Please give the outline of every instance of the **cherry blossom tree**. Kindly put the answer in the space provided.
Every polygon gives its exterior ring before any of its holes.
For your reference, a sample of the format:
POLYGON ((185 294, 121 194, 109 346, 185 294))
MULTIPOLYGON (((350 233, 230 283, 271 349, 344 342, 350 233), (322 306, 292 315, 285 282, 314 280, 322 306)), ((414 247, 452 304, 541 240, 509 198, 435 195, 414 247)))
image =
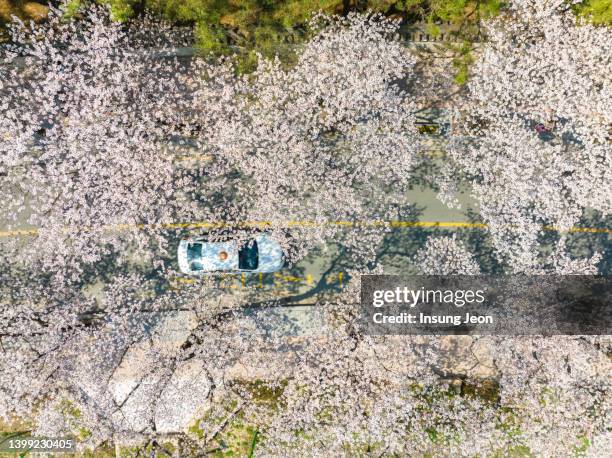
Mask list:
MULTIPOLYGON (((132 230, 130 239, 142 242, 148 228, 156 224, 193 217, 198 204, 184 194, 196 190, 197 175, 173 167, 173 135, 181 134, 175 120, 183 108, 184 100, 174 74, 180 70, 178 61, 158 56, 169 46, 162 23, 154 33, 135 32, 137 26, 127 27, 111 22, 103 8, 93 6, 83 11, 80 21, 65 21, 60 10, 53 10, 48 22, 43 25, 16 23, 11 28, 13 41, 2 49, 5 62, 0 69, 0 83, 2 119, 0 123, 0 168, 2 172, 2 218, 19 224, 24 221, 39 228, 35 246, 22 248, 23 258, 39 266, 58 269, 73 260, 90 264, 100 260, 108 251, 121 245, 117 230, 144 225, 139 232, 132 230)), ((151 24, 139 24, 152 30, 151 24)))
MULTIPOLYGON (((393 36, 399 24, 373 16, 350 15, 346 18, 315 17, 311 23, 314 36, 302 49, 295 64, 287 68, 278 60, 260 60, 257 70, 247 77, 236 77, 230 65, 198 64, 203 77, 197 80, 196 101, 206 126, 200 130, 200 142, 217 160, 210 176, 223 179, 234 172, 241 182, 231 185, 231 203, 219 209, 223 220, 269 221, 274 224, 288 221, 329 222, 333 224, 312 224, 307 233, 295 238, 293 246, 284 246, 294 259, 306 248, 339 232, 335 222, 355 222, 398 218, 397 207, 406 207, 407 180, 415 164, 419 143, 413 115, 416 109, 409 95, 398 88, 398 81, 409 77, 414 60, 393 36)), ((343 240, 344 246, 359 245, 366 247, 374 244, 366 239, 381 232, 380 228, 374 231, 360 231, 358 240, 343 240)))
POLYGON ((430 275, 451 275, 455 274, 470 275, 476 275, 480 273, 480 268, 477 262, 456 237, 430 237, 423 248, 417 254, 415 261, 423 274, 430 275))
MULTIPOLYGON (((464 111, 458 114, 455 133, 449 152, 454 164, 467 175, 480 206, 480 214, 489 227, 494 244, 500 255, 516 272, 537 269, 543 255, 538 248, 543 226, 552 226, 563 232, 577 225, 586 210, 596 210, 604 217, 610 214, 612 198, 609 185, 612 168, 609 141, 609 117, 611 53, 602 44, 611 40, 610 30, 577 23, 566 2, 548 1, 539 3, 511 1, 508 13, 485 24, 490 40, 485 44, 469 86, 469 101, 464 111)), ((453 190, 442 179, 443 194, 453 190)))

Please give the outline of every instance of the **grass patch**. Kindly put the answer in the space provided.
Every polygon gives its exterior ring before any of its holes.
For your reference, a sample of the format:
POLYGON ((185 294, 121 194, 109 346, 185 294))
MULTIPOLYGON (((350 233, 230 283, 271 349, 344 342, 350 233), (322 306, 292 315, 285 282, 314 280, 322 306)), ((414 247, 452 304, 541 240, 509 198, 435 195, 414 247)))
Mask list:
POLYGON ((461 388, 461 395, 480 399, 492 404, 497 404, 500 400, 500 384, 494 380, 489 379, 476 383, 471 383, 463 382, 461 388))
POLYGON ((423 125, 419 125, 418 130, 419 134, 432 135, 438 133, 439 129, 439 126, 435 125, 430 125, 427 124, 423 125))
POLYGON ((284 390, 288 383, 288 380, 282 380, 276 384, 264 381, 264 380, 257 379, 252 381, 248 380, 237 380, 233 382, 233 386, 239 390, 244 390, 251 398, 254 403, 261 405, 265 405, 275 410, 282 406, 282 397, 284 390))
POLYGON ((472 52, 473 48, 471 42, 465 41, 459 47, 455 47, 456 57, 452 60, 452 65, 455 71, 454 81, 459 85, 464 85, 467 83, 469 76, 469 69, 475 60, 472 52))
POLYGON ((573 6, 574 11, 577 16, 596 26, 605 26, 609 27, 612 26, 612 1, 608 0, 586 0, 573 6))

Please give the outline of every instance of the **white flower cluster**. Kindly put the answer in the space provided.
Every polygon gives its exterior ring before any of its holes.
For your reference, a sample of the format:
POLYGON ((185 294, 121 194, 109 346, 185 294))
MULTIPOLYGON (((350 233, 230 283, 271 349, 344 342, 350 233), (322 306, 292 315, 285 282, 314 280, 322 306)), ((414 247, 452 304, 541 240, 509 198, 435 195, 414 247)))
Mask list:
MULTIPOLYGON (((314 37, 300 53, 296 64, 287 69, 277 60, 260 60, 257 70, 247 77, 235 77, 231 66, 219 67, 215 64, 199 63, 199 70, 203 77, 197 80, 196 103, 201 110, 204 125, 199 139, 204 148, 219 160, 208 172, 228 186, 228 204, 218 209, 219 219, 254 221, 339 221, 382 220, 389 217, 393 208, 405 203, 406 179, 411 173, 419 143, 412 113, 416 110, 408 95, 398 88, 397 81, 410 75, 413 59, 400 43, 390 38, 398 24, 373 16, 352 15, 345 19, 317 17, 313 19, 314 37), (236 183, 227 182, 232 173, 240 178, 236 183)), ((321 225, 293 238, 292 245, 284 247, 291 253, 324 240, 337 232, 337 227, 321 225)), ((345 239, 343 243, 350 246, 352 241, 345 239)))
POLYGON ((510 3, 510 11, 486 24, 490 39, 476 64, 469 86, 470 99, 462 112, 457 114, 456 130, 449 153, 458 168, 470 177, 474 195, 480 204, 480 214, 488 225, 498 254, 516 271, 537 271, 541 260, 538 254, 538 239, 545 225, 565 231, 578 224, 585 211, 598 211, 604 218, 612 212, 612 153, 610 142, 612 53, 604 44, 612 40, 610 29, 578 24, 565 2, 555 1, 534 2, 516 1, 510 3))
POLYGON ((480 273, 480 267, 473 257, 456 237, 430 237, 427 241, 425 246, 417 253, 416 260, 417 265, 421 272, 426 275, 452 275, 456 274, 467 275, 476 275, 480 273))
POLYGON ((0 121, 0 169, 3 173, 0 203, 2 220, 23 224, 24 220, 40 229, 35 247, 20 250, 25 261, 43 268, 59 270, 74 257, 87 264, 98 261, 118 245, 116 232, 105 230, 109 226, 159 223, 192 216, 195 204, 183 195, 196 187, 194 177, 176 170, 173 166, 171 137, 178 130, 172 121, 179 111, 182 101, 175 73, 179 71, 179 62, 157 57, 155 53, 161 51, 163 33, 149 36, 147 42, 138 41, 137 36, 118 24, 110 23, 104 9, 93 7, 84 11, 84 19, 75 22, 62 20, 61 11, 53 11, 47 24, 26 26, 17 22, 12 30, 13 40, 6 52, 7 61, 0 67, 1 116, 0 121))

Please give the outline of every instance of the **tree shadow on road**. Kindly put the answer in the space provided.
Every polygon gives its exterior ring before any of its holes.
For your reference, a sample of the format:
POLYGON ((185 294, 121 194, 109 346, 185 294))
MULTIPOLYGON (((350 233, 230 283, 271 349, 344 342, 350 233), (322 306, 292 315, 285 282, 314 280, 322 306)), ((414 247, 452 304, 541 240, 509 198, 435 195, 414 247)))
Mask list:
MULTIPOLYGON (((574 257, 588 257, 592 256, 596 253, 600 253, 602 257, 598 267, 601 275, 612 275, 612 232, 573 232, 567 235, 566 247, 570 255, 574 257)), ((577 227, 590 228, 598 228, 612 230, 612 216, 604 217, 600 212, 592 211, 584 213, 577 227)))

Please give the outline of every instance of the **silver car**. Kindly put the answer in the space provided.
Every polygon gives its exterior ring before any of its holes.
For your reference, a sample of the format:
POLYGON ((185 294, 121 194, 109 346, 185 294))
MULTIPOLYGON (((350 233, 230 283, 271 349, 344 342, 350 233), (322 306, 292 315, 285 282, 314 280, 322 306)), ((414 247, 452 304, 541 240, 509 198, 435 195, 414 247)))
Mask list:
POLYGON ((231 272, 266 273, 278 271, 284 266, 285 257, 282 249, 278 242, 263 233, 243 242, 233 240, 214 242, 210 242, 203 239, 181 240, 178 249, 178 262, 180 271, 186 274, 197 275, 231 272))

